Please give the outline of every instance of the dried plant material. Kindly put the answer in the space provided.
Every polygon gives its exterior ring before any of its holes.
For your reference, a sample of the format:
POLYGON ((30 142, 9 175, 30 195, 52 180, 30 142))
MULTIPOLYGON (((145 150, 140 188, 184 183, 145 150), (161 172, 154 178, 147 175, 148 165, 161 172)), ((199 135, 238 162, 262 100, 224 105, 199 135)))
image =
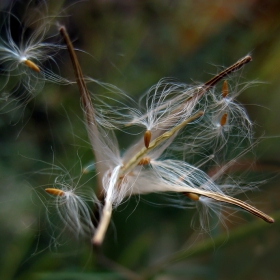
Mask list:
POLYGON ((226 124, 227 120, 227 118, 228 114, 226 113, 224 114, 223 114, 220 120, 220 125, 223 126, 226 124))
POLYGON ((151 132, 152 131, 149 130, 145 131, 144 136, 144 143, 146 148, 149 148, 149 146, 151 138, 152 134, 151 136, 151 132))
POLYGON ((46 188, 45 191, 50 194, 56 196, 61 196, 65 195, 65 192, 59 189, 53 188, 46 188))
MULTIPOLYGON (((111 218, 113 210, 134 195, 138 196, 153 193, 178 193, 180 201, 177 205, 186 205, 186 209, 195 208, 200 216, 199 222, 202 229, 208 232, 211 227, 209 217, 214 213, 223 224, 224 208, 238 207, 270 223, 275 222, 272 218, 248 203, 234 197, 239 194, 253 189, 255 185, 249 183, 245 187, 236 180, 225 174, 226 168, 231 165, 241 156, 252 150, 254 143, 252 123, 244 107, 235 101, 236 97, 252 83, 241 84, 239 79, 233 80, 230 76, 252 60, 250 55, 245 56, 204 83, 188 85, 168 78, 161 79, 154 85, 137 101, 116 86, 101 82, 89 77, 84 77, 77 55, 65 26, 59 26, 59 32, 64 40, 66 47, 60 44, 49 42, 54 38, 48 34, 54 15, 45 15, 48 3, 43 0, 42 4, 34 5, 38 8, 44 7, 41 19, 35 19, 28 33, 28 25, 21 24, 20 20, 16 17, 22 27, 22 33, 19 37, 19 43, 14 41, 11 31, 11 23, 12 13, 8 12, 6 17, 10 19, 4 26, 2 33, 7 33, 5 38, 0 37, 0 64, 6 77, 2 91, 9 82, 14 80, 20 84, 29 95, 37 94, 37 86, 47 81, 62 85, 71 83, 46 66, 49 59, 54 66, 59 66, 54 56, 59 51, 67 50, 71 60, 80 97, 87 133, 94 159, 86 168, 82 168, 82 158, 78 175, 71 179, 68 170, 59 171, 52 186, 44 190, 54 197, 48 196, 64 225, 73 230, 78 235, 90 235, 92 243, 96 246, 100 246, 104 240, 111 218), (98 186, 96 191, 92 178, 82 184, 81 176, 88 176, 90 171, 94 171, 98 186), (106 90, 106 94, 91 93, 88 89, 93 84, 106 90), (126 139, 119 145, 115 130, 125 134, 126 139), (217 171, 211 177, 207 174, 209 166, 217 171), (217 83, 225 79, 221 90, 217 90, 217 83), (98 220, 93 222, 97 211, 98 220), (130 143, 126 148, 123 143, 130 143)), ((17 95, 13 91, 8 97, 17 95)), ((27 6, 33 6, 30 1, 27 6)))
POLYGON ((111 217, 112 213, 112 205, 110 204, 105 204, 102 211, 102 218, 98 226, 92 239, 92 244, 96 246, 100 246, 102 243, 104 239, 106 231, 110 222, 111 217))
POLYGON ((139 161, 138 165, 148 165, 150 162, 150 158, 149 157, 145 157, 143 158, 139 161))
POLYGON ((246 64, 252 61, 252 57, 248 55, 239 60, 231 66, 227 68, 214 77, 204 84, 206 88, 207 87, 211 87, 218 83, 217 82, 221 80, 225 77, 231 74, 231 73, 240 69, 246 64))
POLYGON ((226 80, 223 82, 222 89, 222 97, 225 98, 227 97, 228 93, 228 84, 226 80))
POLYGON ((135 167, 138 163, 146 154, 160 145, 163 141, 167 140, 173 136, 178 131, 189 123, 195 120, 203 115, 203 112, 199 112, 182 122, 178 125, 172 128, 171 130, 164 133, 155 139, 150 143, 149 148, 143 148, 138 152, 126 163, 122 167, 121 174, 124 174, 128 172, 135 167))
MULTIPOLYGON (((1 75, 2 77, 0 87, 0 92, 6 92, 5 102, 0 105, 0 111, 1 113, 19 108, 24 108, 36 95, 42 91, 46 83, 50 83, 60 85, 68 85, 73 83, 73 82, 61 76, 58 61, 59 54, 65 47, 59 43, 60 39, 58 34, 51 34, 53 25, 57 18, 56 14, 50 15, 47 1, 41 1, 36 4, 35 1, 30 0, 25 3, 26 6, 20 15, 12 13, 16 1, 10 1, 10 6, 6 11, 1 9, 0 24, 1 37, 0 38, 0 55, 1 75)), ((4 100, 0 96, 0 101, 4 100)))
POLYGON ((194 201, 198 201, 199 200, 199 196, 197 194, 191 193, 184 193, 185 196, 194 201))
POLYGON ((197 193, 198 194, 211 198, 217 201, 226 203, 231 204, 237 206, 254 215, 262 219, 266 222, 270 223, 274 223, 274 219, 256 208, 252 206, 247 203, 235 198, 223 195, 221 195, 217 193, 212 193, 200 190, 198 190, 197 193))
POLYGON ((38 73, 40 72, 40 68, 33 62, 32 61, 27 59, 28 60, 24 60, 24 64, 32 70, 38 73))

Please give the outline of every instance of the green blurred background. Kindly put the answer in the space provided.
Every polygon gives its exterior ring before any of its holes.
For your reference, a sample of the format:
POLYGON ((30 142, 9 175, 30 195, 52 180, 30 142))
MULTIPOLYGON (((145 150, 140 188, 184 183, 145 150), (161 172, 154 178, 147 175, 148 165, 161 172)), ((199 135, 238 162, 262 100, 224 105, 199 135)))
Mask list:
MULTIPOLYGON (((249 175, 260 180, 265 180, 257 192, 248 194, 255 206, 276 218, 275 224, 269 225, 245 213, 237 214, 241 218, 228 225, 228 232, 222 227, 217 227, 208 235, 193 231, 189 225, 195 211, 166 206, 166 201, 158 195, 133 198, 118 208, 113 215, 113 222, 109 228, 102 250, 107 259, 92 250, 89 240, 75 238, 71 232, 65 231, 59 237, 59 232, 49 227, 46 215, 46 196, 43 187, 53 181, 51 163, 63 167, 74 177, 79 175, 80 163, 85 166, 92 161, 92 154, 83 125, 77 86, 59 86, 46 84, 44 89, 25 109, 2 114, 0 121, 1 144, 0 157, 1 192, 0 203, 0 240, 1 244, 0 263, 0 279, 161 279, 280 279, 279 231, 280 227, 278 173, 280 169, 280 128, 279 124, 280 110, 280 1, 242 0, 215 1, 152 0, 148 1, 100 0, 74 2, 57 0, 48 2, 50 11, 63 7, 59 23, 67 27, 75 47, 90 54, 79 52, 79 58, 85 75, 118 86, 136 99, 162 77, 173 77, 184 83, 207 81, 224 66, 228 66, 249 53, 254 60, 239 73, 249 81, 254 80, 264 82, 245 91, 238 99, 246 108, 255 126, 255 136, 262 139, 255 151, 257 164, 249 175)), ((61 72, 64 77, 74 78, 67 51, 58 56, 61 72)), ((108 94, 96 85, 90 84, 90 90, 99 94, 108 94)), ((120 145, 123 150, 130 143, 128 138, 122 139, 119 132, 120 145)), ((92 172, 82 177, 85 182, 93 177, 92 172)), ((1 0, 3 9, 5 2, 1 0)), ((93 184, 93 179, 87 185, 93 184)))

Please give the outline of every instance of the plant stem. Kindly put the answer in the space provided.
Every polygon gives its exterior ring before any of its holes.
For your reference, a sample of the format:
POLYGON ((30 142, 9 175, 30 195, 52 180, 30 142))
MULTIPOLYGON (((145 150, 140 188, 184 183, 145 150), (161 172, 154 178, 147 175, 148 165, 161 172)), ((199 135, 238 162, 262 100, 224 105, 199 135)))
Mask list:
POLYGON ((108 201, 106 199, 102 212, 101 218, 100 220, 97 228, 92 239, 92 244, 95 246, 99 246, 101 245, 103 241, 111 218, 112 212, 112 204, 108 201))
POLYGON ((182 122, 168 131, 159 136, 150 143, 148 148, 144 147, 133 156, 128 162, 124 164, 120 171, 120 177, 133 169, 146 154, 155 148, 159 145, 164 141, 175 135, 175 133, 188 124, 198 118, 204 114, 202 110, 191 117, 182 122))
POLYGON ((228 196, 223 194, 224 195, 222 195, 218 193, 211 192, 198 189, 193 189, 195 190, 191 192, 193 193, 205 196, 217 201, 234 205, 239 207, 256 216, 260 218, 269 223, 274 223, 274 219, 264 213, 256 208, 247 203, 233 197, 228 196))
POLYGON ((221 80, 226 76, 230 74, 235 71, 239 70, 241 68, 246 64, 252 61, 251 55, 250 57, 249 55, 239 60, 235 63, 221 72, 204 84, 204 87, 211 87, 218 83, 221 80))
MULTIPOLYGON (((74 49, 71 41, 65 27, 60 27, 59 30, 66 43, 67 47, 72 63, 75 74, 76 80, 79 90, 80 94, 85 117, 86 121, 88 136, 91 142, 92 148, 96 161, 96 167, 97 171, 100 170, 99 165, 101 164, 99 158, 98 146, 96 142, 98 138, 99 133, 95 119, 95 113, 94 109, 89 92, 86 85, 81 68, 74 49)), ((97 193, 97 197, 101 200, 103 199, 102 184, 102 176, 101 172, 97 172, 98 189, 97 193)))

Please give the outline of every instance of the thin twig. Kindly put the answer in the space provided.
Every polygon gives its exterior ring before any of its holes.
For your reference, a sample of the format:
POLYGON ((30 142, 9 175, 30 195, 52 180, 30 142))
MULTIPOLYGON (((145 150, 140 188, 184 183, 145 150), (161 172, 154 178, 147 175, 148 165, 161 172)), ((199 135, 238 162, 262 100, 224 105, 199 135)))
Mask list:
MULTIPOLYGON (((75 74, 76 80, 79 90, 80 94, 86 122, 89 139, 92 141, 92 148, 94 155, 96 159, 96 169, 99 170, 100 161, 98 158, 98 148, 94 140, 98 138, 99 133, 96 122, 95 117, 95 113, 91 98, 85 82, 81 68, 74 49, 71 41, 65 27, 61 26, 59 30, 66 43, 67 47, 72 63, 75 74), (95 137, 91 137, 94 133, 95 137)), ((97 197, 101 200, 103 199, 102 184, 102 174, 99 172, 97 172, 98 190, 97 197)))
POLYGON ((74 69, 77 85, 78 85, 81 98, 86 118, 88 124, 92 123, 96 125, 95 119, 95 115, 92 102, 91 103, 91 98, 85 83, 82 71, 73 46, 65 27, 60 27, 60 32, 64 39, 66 43, 68 50, 72 63, 74 69))
POLYGON ((244 66, 246 64, 252 61, 252 60, 251 56, 248 55, 243 58, 239 60, 235 63, 218 74, 211 79, 202 86, 206 88, 212 87, 225 77, 232 73, 233 72, 238 70, 244 66))
POLYGON ((224 195, 222 195, 218 193, 211 192, 198 189, 194 189, 193 193, 207 197, 217 201, 234 205, 239 207, 256 216, 260 218, 269 223, 274 223, 274 219, 256 208, 247 203, 233 197, 228 196, 223 194, 224 195))
MULTIPOLYGON (((201 86, 198 87, 198 89, 193 96, 188 97, 181 106, 186 106, 184 105, 195 97, 197 97, 201 98, 209 89, 213 87, 220 81, 225 77, 238 70, 242 68, 245 64, 249 63, 252 59, 251 56, 245 56, 245 57, 237 61, 237 62, 223 70, 201 86)), ((162 105, 160 106, 159 106, 154 109, 155 111, 159 111, 165 107, 167 105, 162 105)), ((150 112, 145 114, 144 114, 139 120, 145 119, 150 112)), ((181 98, 180 96, 178 97, 173 99, 173 102, 177 101, 177 99, 181 98)), ((129 126, 133 124, 133 120, 132 122, 125 126, 129 126)), ((187 93, 185 92, 184 91, 183 95, 187 93)), ((181 109, 176 109, 176 111, 178 110, 179 111, 181 109)))

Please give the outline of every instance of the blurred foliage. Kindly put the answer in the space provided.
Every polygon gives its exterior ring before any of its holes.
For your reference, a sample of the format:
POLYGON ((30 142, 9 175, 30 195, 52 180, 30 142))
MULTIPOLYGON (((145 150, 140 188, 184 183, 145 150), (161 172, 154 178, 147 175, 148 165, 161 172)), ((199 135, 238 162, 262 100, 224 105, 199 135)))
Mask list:
MULTIPOLYGON (((44 186, 51 183, 51 164, 63 165, 75 177, 81 165, 86 166, 93 158, 82 121, 82 115, 77 87, 46 85, 43 91, 22 111, 13 111, 1 115, 0 124, 1 139, 0 166, 1 181, 0 214, 1 230, 0 279, 36 279, 40 280, 55 279, 141 279, 140 274, 157 279, 279 279, 279 212, 279 196, 277 174, 280 168, 279 124, 280 84, 279 80, 280 42, 280 2, 276 0, 231 0, 225 1, 185 0, 166 0, 128 1, 124 0, 64 1, 49 1, 50 7, 65 7, 58 22, 67 27, 75 47, 81 50, 78 55, 85 75, 113 84, 123 89, 131 96, 137 98, 162 77, 174 77, 183 82, 206 81, 223 66, 227 66, 250 52, 254 60, 238 74, 246 78, 264 82, 247 90, 238 99, 244 104, 255 125, 256 137, 262 139, 256 149, 256 159, 259 163, 252 172, 255 177, 265 180, 260 192, 248 195, 255 205, 271 215, 275 212, 276 224, 268 225, 245 213, 228 226, 228 232, 222 227, 217 227, 208 235, 193 231, 190 226, 194 211, 166 206, 166 201, 162 196, 154 195, 133 198, 114 211, 113 222, 108 231, 102 250, 104 254, 93 251, 89 240, 75 239, 72 233, 65 231, 55 240, 57 232, 49 227, 46 217, 44 186), (38 174, 47 167, 47 175, 38 174)), ((67 51, 59 58, 62 76, 74 78, 67 51)), ((128 143, 119 131, 120 145, 124 149, 128 143)), ((102 90, 92 83, 90 91, 102 94, 102 90)), ((85 182, 93 176, 90 172, 82 178, 85 182)), ((2 10, 8 1, 1 1, 2 10)))

